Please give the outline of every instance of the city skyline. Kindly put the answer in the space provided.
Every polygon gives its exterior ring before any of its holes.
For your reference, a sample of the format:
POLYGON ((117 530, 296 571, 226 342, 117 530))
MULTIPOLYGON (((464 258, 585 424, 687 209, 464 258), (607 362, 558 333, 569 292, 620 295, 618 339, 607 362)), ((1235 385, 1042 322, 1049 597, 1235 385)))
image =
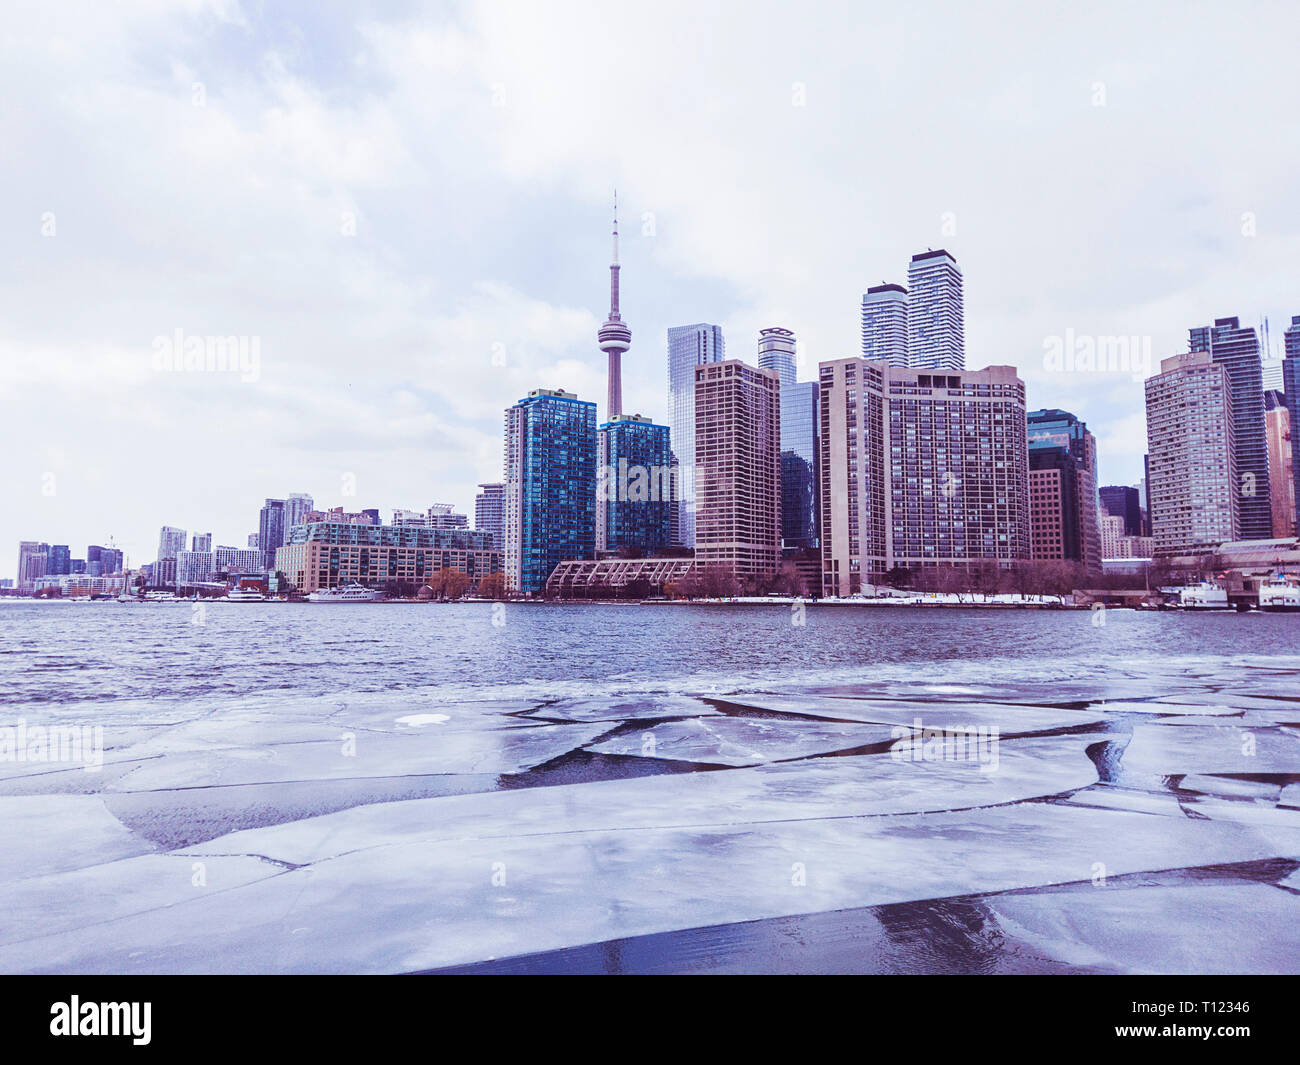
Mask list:
MULTIPOLYGON (((638 335, 623 363, 624 407, 664 423, 663 339, 670 325, 715 322, 747 360, 760 328, 779 322, 800 336, 800 380, 820 362, 860 351, 860 297, 927 246, 951 250, 965 277, 966 366, 1016 365, 1032 408, 1066 406, 1097 434, 1101 475, 1109 484, 1138 481, 1145 438, 1141 383, 1129 375, 1045 370, 1044 340, 1061 335, 1150 337, 1153 363, 1184 350, 1187 327, 1232 315, 1251 327, 1267 315, 1274 355, 1292 313, 1286 255, 1298 221, 1287 195, 1298 157, 1280 114, 1257 102, 1286 97, 1285 36, 1209 19, 1226 61, 1249 54, 1233 84, 1207 86, 1181 62, 1187 31, 1156 13, 1124 13, 1125 39, 1107 35, 1094 63, 1080 58, 1101 32, 1082 14, 1027 55, 1014 36, 1036 32, 1031 12, 1006 40, 965 47, 980 19, 956 9, 872 19, 872 68, 855 71, 865 28, 829 35, 830 9, 770 44, 743 17, 720 13, 717 64, 701 73, 674 46, 674 34, 632 12, 489 13, 414 7, 400 16, 321 14, 303 38, 287 20, 227 4, 188 14, 143 8, 111 15, 77 6, 19 16, 0 78, 31 110, 9 129, 13 163, 0 172, 14 254, 0 301, 7 395, 0 540, 120 545, 138 566, 164 524, 212 530, 215 543, 243 544, 265 499, 301 488, 326 505, 420 506, 444 498, 469 514, 478 483, 500 480, 499 411, 534 387, 560 387, 592 400, 605 394, 607 358, 593 339, 607 308, 608 278, 601 267, 612 186, 625 204, 623 313, 638 335), (257 376, 155 370, 156 340, 182 336, 247 338, 257 376), (1218 123, 1231 128, 1244 169, 1186 174, 1170 149, 1218 123), (908 150, 869 173, 826 131, 849 126, 908 150), (418 142, 431 117, 454 128, 463 150, 450 160, 418 142), (713 154, 714 177, 683 170, 664 143, 713 154), (38 64, 20 45, 25 33, 65 44, 38 64), (787 165, 763 169, 770 132, 785 139, 787 165), (976 168, 951 162, 976 139, 984 146, 976 168), (590 129, 640 129, 639 136, 595 140, 590 129), (920 86, 911 75, 921 61, 945 73, 920 86), (628 42, 617 57, 592 46, 603 38, 628 42), (608 72, 609 90, 593 95, 582 87, 608 72), (256 189, 228 180, 230 171, 254 174, 256 189), (953 114, 917 136, 924 115, 953 114), (694 105, 726 99, 724 115, 694 105)), ((685 10, 664 22, 691 28, 702 17, 685 10)))

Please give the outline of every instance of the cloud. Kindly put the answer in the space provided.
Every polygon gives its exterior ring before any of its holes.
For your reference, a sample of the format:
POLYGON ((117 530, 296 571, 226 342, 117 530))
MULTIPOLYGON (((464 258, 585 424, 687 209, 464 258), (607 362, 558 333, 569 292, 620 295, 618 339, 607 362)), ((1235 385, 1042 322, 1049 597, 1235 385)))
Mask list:
POLYGON ((621 190, 624 313, 634 333, 623 376, 628 407, 664 417, 664 330, 681 322, 720 321, 732 356, 752 358, 759 327, 785 324, 799 335, 805 368, 858 349, 858 297, 869 283, 903 279, 912 252, 946 245, 965 271, 969 365, 1020 365, 1034 405, 1067 407, 1088 418, 1102 445, 1102 479, 1133 482, 1141 473, 1141 383, 1052 375, 1043 367, 1043 338, 1065 332, 1150 337, 1155 359, 1183 347, 1188 327, 1227 314, 1270 315, 1275 338, 1294 298, 1289 259, 1300 222, 1292 194, 1300 147, 1286 130, 1299 83, 1284 9, 1099 5, 1077 11, 825 4, 794 15, 788 5, 507 3, 333 9, 143 3, 47 5, 11 15, 0 43, 0 93, 22 105, 0 111, 0 193, 8 253, 0 262, 0 383, 8 400, 0 444, 15 459, 0 470, 0 543, 35 538, 81 546, 115 533, 137 563, 150 560, 161 523, 215 529, 219 539, 242 544, 263 498, 302 489, 337 504, 342 472, 355 473, 363 505, 471 504, 476 482, 500 477, 502 409, 534 387, 563 387, 603 402, 605 361, 594 340, 608 297, 608 205, 612 185, 621 190), (162 379, 148 367, 152 338, 179 328, 192 335, 258 337, 263 365, 256 383, 199 373, 162 379), (40 494, 46 472, 57 472, 58 494, 40 494))

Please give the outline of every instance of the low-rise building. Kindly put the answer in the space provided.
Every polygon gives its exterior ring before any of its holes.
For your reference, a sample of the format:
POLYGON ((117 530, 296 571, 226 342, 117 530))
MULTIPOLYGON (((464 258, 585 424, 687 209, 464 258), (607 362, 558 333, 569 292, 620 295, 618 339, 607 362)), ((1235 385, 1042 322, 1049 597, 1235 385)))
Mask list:
POLYGON ((433 574, 442 569, 460 570, 470 578, 470 592, 476 591, 479 578, 502 570, 501 552, 492 547, 490 533, 464 529, 434 529, 417 526, 360 525, 345 521, 311 522, 293 528, 290 542, 277 550, 276 567, 297 590, 305 594, 354 582, 370 587, 380 587, 391 581, 408 583, 416 587, 425 584, 433 574))

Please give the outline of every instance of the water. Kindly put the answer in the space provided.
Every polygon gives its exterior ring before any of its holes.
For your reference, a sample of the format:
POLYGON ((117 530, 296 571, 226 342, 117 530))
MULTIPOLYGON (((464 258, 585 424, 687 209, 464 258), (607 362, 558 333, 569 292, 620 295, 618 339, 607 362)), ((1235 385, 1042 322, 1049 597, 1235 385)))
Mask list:
POLYGON ((32 972, 588 972, 1291 972, 1300 963, 1300 615, 925 609, 762 606, 137 604, 0 602, 0 971, 32 972), (899 757, 920 719, 924 729, 993 730, 993 757, 899 757), (18 759, 17 727, 65 726, 102 737, 92 758, 18 759))
POLYGON ((334 609, 308 604, 210 604, 199 614, 190 604, 40 603, 0 600, 0 707, 142 700, 232 699, 281 691, 304 695, 383 691, 420 692, 450 699, 576 695, 655 691, 732 691, 761 686, 772 690, 868 680, 1003 679, 1047 680, 1085 675, 1103 666, 1240 655, 1300 654, 1300 615, 1219 613, 1202 615, 1111 610, 1100 627, 1090 612, 807 607, 805 626, 793 625, 789 606, 648 607, 593 605, 508 605, 496 620, 490 604, 345 606, 334 609))

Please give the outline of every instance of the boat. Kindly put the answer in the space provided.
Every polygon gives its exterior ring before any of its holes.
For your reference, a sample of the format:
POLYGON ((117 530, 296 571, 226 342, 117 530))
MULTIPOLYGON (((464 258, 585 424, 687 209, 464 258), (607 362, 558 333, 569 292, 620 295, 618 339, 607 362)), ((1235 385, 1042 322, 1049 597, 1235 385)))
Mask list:
POLYGON ((1202 581, 1197 584, 1183 588, 1180 592, 1178 604, 1180 608, 1188 610, 1226 610, 1231 608, 1226 590, 1209 581, 1202 581))
POLYGON ((1283 574, 1274 574, 1260 585, 1258 603, 1260 611, 1271 612, 1300 612, 1300 586, 1283 574))
POLYGON ((224 600, 231 602, 263 602, 267 600, 267 596, 258 589, 235 587, 230 589, 224 600))
POLYGON ((147 591, 144 596, 144 602, 177 602, 184 601, 177 597, 174 593, 166 591, 147 591))
POLYGON ((355 582, 330 589, 323 589, 310 593, 307 597, 307 602, 318 603, 368 603, 380 601, 381 593, 355 582))

